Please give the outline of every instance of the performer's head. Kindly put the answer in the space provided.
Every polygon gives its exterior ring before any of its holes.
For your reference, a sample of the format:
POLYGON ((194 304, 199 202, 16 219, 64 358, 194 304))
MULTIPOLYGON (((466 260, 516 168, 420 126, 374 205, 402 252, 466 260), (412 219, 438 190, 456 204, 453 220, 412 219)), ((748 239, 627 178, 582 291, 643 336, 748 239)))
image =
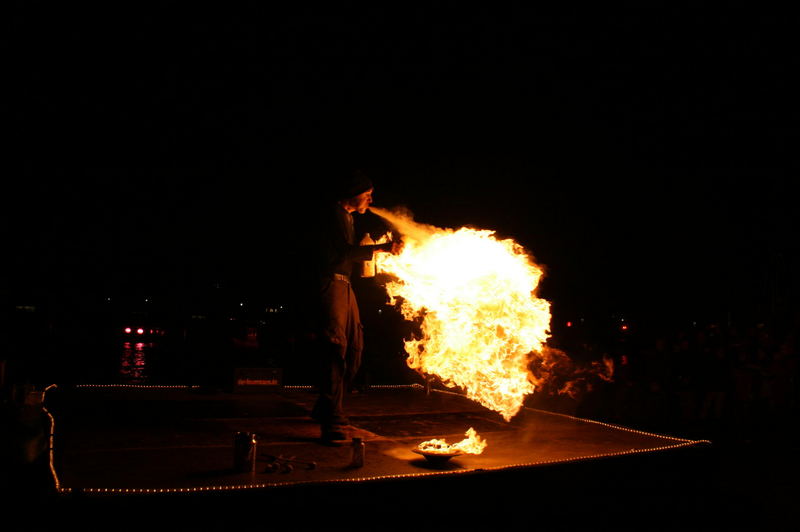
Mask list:
POLYGON ((337 198, 340 204, 346 210, 351 213, 356 212, 363 214, 372 203, 372 195, 374 188, 372 182, 368 176, 359 170, 355 170, 344 175, 337 187, 337 198))

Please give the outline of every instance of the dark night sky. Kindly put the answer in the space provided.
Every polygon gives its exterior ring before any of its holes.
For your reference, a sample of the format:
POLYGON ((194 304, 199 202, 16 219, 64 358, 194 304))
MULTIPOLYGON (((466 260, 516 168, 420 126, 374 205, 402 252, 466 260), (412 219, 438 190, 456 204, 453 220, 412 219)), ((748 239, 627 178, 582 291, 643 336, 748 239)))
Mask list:
POLYGON ((191 290, 220 278, 247 291, 266 291, 298 261, 296 237, 326 170, 350 162, 366 167, 376 181, 376 204, 408 206, 420 221, 451 227, 466 225, 493 229, 524 244, 548 270, 543 295, 569 310, 704 307, 719 308, 720 301, 765 298, 783 287, 797 295, 797 247, 791 235, 797 209, 787 187, 796 165, 790 154, 798 120, 790 79, 798 64, 789 52, 795 31, 790 17, 734 7, 719 12, 697 7, 583 11, 577 8, 558 15, 533 7, 467 9, 451 2, 420 8, 354 7, 225 9, 221 12, 166 2, 149 11, 139 5, 102 11, 27 2, 6 23, 5 121, 13 136, 4 173, 11 188, 4 196, 9 236, 5 247, 12 266, 6 287, 16 298, 46 292, 81 298, 122 292, 191 290))

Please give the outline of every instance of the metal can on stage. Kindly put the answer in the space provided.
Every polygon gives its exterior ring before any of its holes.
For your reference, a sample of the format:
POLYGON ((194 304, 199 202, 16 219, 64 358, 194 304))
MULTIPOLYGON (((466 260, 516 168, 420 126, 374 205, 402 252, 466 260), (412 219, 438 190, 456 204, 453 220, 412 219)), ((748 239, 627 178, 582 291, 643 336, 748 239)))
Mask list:
POLYGON ((361 437, 352 437, 352 457, 350 467, 355 468, 359 468, 364 466, 365 449, 365 445, 361 437))
POLYGON ((256 470, 257 447, 257 436, 255 433, 243 432, 236 432, 234 439, 234 469, 239 472, 252 472, 256 470))

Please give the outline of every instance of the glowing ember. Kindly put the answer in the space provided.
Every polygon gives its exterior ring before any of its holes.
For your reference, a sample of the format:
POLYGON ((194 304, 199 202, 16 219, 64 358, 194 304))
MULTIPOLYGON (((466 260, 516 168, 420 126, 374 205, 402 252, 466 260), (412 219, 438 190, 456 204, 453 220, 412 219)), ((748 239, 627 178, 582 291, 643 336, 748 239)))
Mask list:
POLYGON ((385 285, 392 305, 400 298, 402 315, 408 320, 421 319, 421 337, 405 341, 408 365, 419 372, 438 376, 446 386, 462 388, 468 397, 499 413, 508 421, 521 409, 525 396, 532 393, 539 381, 529 370, 530 363, 545 356, 544 344, 549 336, 550 318, 550 303, 534 295, 543 272, 519 244, 510 239, 498 240, 493 231, 462 228, 458 230, 442 229, 413 222, 409 217, 373 207, 372 211, 390 222, 403 237, 405 246, 399 255, 380 254, 377 260, 377 272, 390 274, 394 279, 385 285))
POLYGON ((479 437, 474 429, 470 428, 465 434, 467 437, 463 440, 448 446, 445 440, 437 439, 430 440, 419 444, 418 449, 426 453, 447 455, 459 453, 472 454, 481 454, 488 444, 479 437))

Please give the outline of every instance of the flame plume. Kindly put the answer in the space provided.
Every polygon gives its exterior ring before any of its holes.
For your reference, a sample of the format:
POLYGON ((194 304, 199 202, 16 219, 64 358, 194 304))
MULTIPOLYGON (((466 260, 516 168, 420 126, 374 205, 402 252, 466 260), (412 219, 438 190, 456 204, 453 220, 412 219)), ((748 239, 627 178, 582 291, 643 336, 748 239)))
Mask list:
POLYGON ((525 397, 534 391, 539 380, 528 369, 535 357, 542 357, 550 326, 550 302, 535 296, 543 270, 535 264, 522 247, 511 239, 497 240, 493 231, 464 228, 454 230, 419 224, 406 215, 371 206, 371 211, 385 219, 403 236, 404 248, 399 255, 380 254, 377 261, 377 272, 389 274, 393 279, 385 284, 392 305, 400 299, 400 310, 407 320, 421 319, 421 336, 404 341, 408 365, 421 373, 438 376, 445 386, 462 388, 468 397, 501 414, 507 422, 521 409, 525 397))

